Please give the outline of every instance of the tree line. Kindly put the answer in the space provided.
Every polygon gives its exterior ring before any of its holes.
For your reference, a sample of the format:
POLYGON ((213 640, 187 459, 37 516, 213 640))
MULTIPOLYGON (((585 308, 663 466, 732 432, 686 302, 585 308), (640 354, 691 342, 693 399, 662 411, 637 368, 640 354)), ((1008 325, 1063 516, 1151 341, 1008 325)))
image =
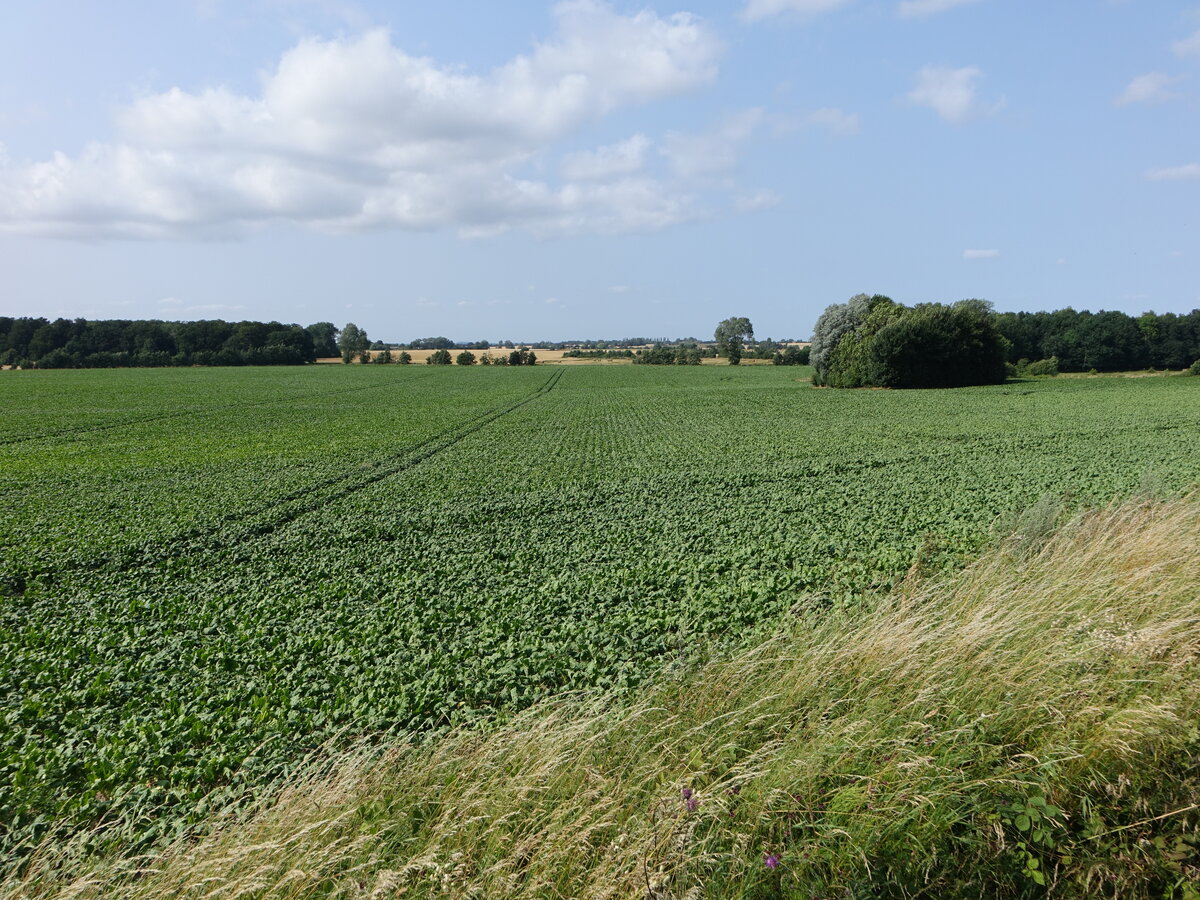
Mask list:
POLYGON ((986 301, 971 299, 952 304, 924 303, 907 307, 884 296, 859 294, 843 304, 830 305, 815 324, 811 348, 814 384, 842 387, 942 387, 999 383, 1010 375, 1056 374, 1060 371, 1118 371, 1150 368, 1182 369, 1200 360, 1200 309, 1185 315, 1145 313, 1137 318, 1118 311, 1078 312, 1071 308, 1050 312, 996 314, 986 301))
POLYGON ((276 322, 207 320, 188 322, 171 322, 155 320, 97 320, 0 317, 0 365, 46 368, 77 368, 272 365, 298 365, 314 362, 318 356, 337 354, 335 325, 328 322, 304 326, 276 322))

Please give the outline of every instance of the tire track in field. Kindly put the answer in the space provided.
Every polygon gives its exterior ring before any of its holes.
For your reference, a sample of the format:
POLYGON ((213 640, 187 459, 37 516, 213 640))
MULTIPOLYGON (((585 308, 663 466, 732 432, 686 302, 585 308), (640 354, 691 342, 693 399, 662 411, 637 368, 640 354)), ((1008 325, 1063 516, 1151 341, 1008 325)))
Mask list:
POLYGON ((370 471, 363 471, 361 465, 352 471, 320 480, 257 508, 221 517, 216 525, 184 532, 148 547, 124 548, 54 569, 28 570, 0 581, 0 593, 21 594, 30 580, 41 578, 54 581, 58 572, 77 574, 96 571, 137 569, 164 563, 170 559, 234 549, 246 541, 272 533, 303 516, 351 496, 379 482, 403 473, 452 447, 494 422, 551 392, 561 379, 566 369, 559 368, 536 390, 514 401, 498 406, 409 446, 372 464, 370 471))
POLYGON ((212 405, 118 421, 79 426, 73 428, 0 438, 0 446, 8 446, 31 441, 71 440, 86 435, 113 429, 159 421, 197 416, 234 409, 249 408, 309 399, 338 396, 350 393, 389 387, 399 383, 404 379, 394 379, 380 383, 336 390, 314 392, 273 399, 212 405))

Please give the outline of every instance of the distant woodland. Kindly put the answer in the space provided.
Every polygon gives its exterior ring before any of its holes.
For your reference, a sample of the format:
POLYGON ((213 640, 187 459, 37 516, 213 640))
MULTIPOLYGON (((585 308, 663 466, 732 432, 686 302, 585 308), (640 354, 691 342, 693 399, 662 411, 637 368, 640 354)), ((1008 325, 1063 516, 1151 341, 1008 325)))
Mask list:
MULTIPOLYGON (((305 326, 275 322, 209 320, 190 322, 172 322, 152 320, 97 320, 0 317, 0 365, 34 368, 75 368, 262 365, 300 365, 340 355, 339 338, 342 331, 328 321, 305 326)), ((1003 338, 1000 345, 1004 360, 1010 367, 1053 361, 1049 368, 1065 372, 1182 369, 1200 359, 1200 308, 1183 315, 1147 313, 1135 317, 1119 311, 1088 312, 1068 308, 1052 312, 987 313, 990 327, 1003 338)), ((668 348, 684 342, 654 341, 668 348)), ((904 325, 914 331, 915 316, 904 325)), ((452 347, 466 346, 439 339, 452 347)), ((894 325, 884 337, 901 329, 894 325)))

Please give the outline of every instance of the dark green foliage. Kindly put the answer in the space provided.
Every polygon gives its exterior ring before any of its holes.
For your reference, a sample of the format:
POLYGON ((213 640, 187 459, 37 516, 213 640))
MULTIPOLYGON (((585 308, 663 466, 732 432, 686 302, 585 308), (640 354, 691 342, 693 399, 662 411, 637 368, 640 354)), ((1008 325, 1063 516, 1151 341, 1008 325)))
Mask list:
POLYGON ((812 347, 814 383, 845 388, 872 386, 900 388, 929 388, 1001 383, 1006 376, 1005 358, 1006 344, 995 328, 991 306, 984 301, 965 300, 950 306, 929 303, 907 308, 884 296, 858 295, 845 305, 829 307, 817 322, 812 347))
MULTIPOLYGON (((531 366, 536 364, 537 358, 535 353, 531 350, 525 347, 512 350, 508 355, 506 361, 507 365, 512 366, 531 366)), ((502 355, 501 359, 505 359, 502 355)))
POLYGON ((779 366, 785 366, 808 365, 810 361, 810 347, 805 347, 787 346, 782 351, 778 351, 773 354, 772 359, 773 364, 779 366))
POLYGON ((455 361, 458 366, 466 366, 475 365, 477 360, 474 354, 468 350, 464 350, 458 354, 455 361))
POLYGON ((575 348, 563 352, 563 358, 605 359, 630 358, 634 357, 634 351, 629 349, 583 349, 575 348))
POLYGON ((442 336, 418 339, 411 342, 408 346, 409 349, 418 350, 431 350, 444 349, 448 350, 454 348, 454 342, 447 338, 442 336))
POLYGON ((426 360, 427 365, 451 365, 452 359, 449 350, 445 349, 438 349, 429 356, 426 360))
POLYGON ((1015 367, 1015 373, 1019 376, 1055 376, 1059 374, 1059 362, 1056 356, 1031 362, 1023 359, 1018 361, 1015 367))
POLYGON ((1198 359, 1190 365, 1186 371, 1186 374, 1193 376, 1200 376, 1200 359, 1198 359))
POLYGON ((338 333, 336 326, 330 322, 320 322, 307 326, 306 330, 312 338, 315 357, 331 357, 338 356, 339 352, 336 341, 338 333))
POLYGON ((753 339, 753 327, 749 319, 745 317, 733 317, 723 320, 719 323, 714 333, 718 354, 727 357, 730 365, 739 365, 743 355, 745 344, 753 339))
POLYGON ((313 335, 301 326, 246 321, 235 323, 221 321, 173 322, 134 320, 58 320, 0 317, 0 360, 2 364, 49 369, 62 368, 154 367, 204 365, 298 365, 312 362, 317 358, 313 335))
POLYGON ((338 341, 339 350, 344 363, 348 364, 361 357, 369 345, 369 339, 365 330, 360 329, 356 324, 351 322, 341 330, 338 341))
POLYGON ((994 326, 990 306, 979 301, 963 301, 952 306, 925 304, 902 312, 880 329, 874 340, 872 349, 873 383, 886 387, 903 388, 937 388, 1002 383, 1005 379, 1005 344, 994 326))
POLYGON ((1002 313, 997 316, 997 327, 1010 343, 1009 361, 1058 357, 1061 371, 1070 372, 1135 370, 1145 368, 1182 369, 1200 354, 1200 309, 1184 315, 1147 313, 1135 318, 1118 311, 1088 312, 1067 308, 1051 312, 1033 312, 1002 313))
POLYGON ((372 360, 374 364, 390 364, 394 362, 393 354, 390 349, 384 349, 372 360))
POLYGON ((660 344, 650 349, 639 349, 633 356, 632 362, 637 365, 700 365, 701 355, 699 349, 695 347, 672 346, 664 344, 660 344))

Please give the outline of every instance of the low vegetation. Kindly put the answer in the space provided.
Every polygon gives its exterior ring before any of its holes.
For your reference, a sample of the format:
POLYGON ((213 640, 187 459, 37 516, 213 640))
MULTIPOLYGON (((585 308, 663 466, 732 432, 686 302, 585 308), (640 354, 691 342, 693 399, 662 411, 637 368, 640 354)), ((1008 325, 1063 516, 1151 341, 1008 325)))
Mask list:
POLYGON ((0 864, 10 870, 45 840, 64 841, 81 855, 133 852, 158 845, 287 785, 307 755, 500 719, 568 692, 601 691, 615 703, 662 669, 759 640, 795 611, 811 623, 885 592, 908 576, 953 568, 984 546, 997 515, 1029 507, 1047 493, 1087 506, 1148 489, 1178 491, 1195 482, 1200 404, 1196 378, 1052 379, 955 391, 837 392, 808 389, 808 369, 770 366, 506 368, 358 365, 238 370, 184 369, 5 373, 0 470, 6 513, 0 529, 0 864))
POLYGON ((321 897, 939 897, 1193 898, 1200 895, 1200 608, 1200 504, 1194 496, 1167 501, 1134 500, 1063 521, 1055 506, 1042 504, 1017 520, 1010 536, 960 574, 927 578, 915 569, 886 599, 815 613, 802 599, 772 637, 731 656, 680 668, 623 701, 583 697, 544 703, 489 732, 463 728, 425 745, 402 742, 347 754, 293 777, 280 795, 253 815, 219 819, 199 841, 182 840, 159 855, 64 875, 50 846, 0 895, 14 898, 321 897))

